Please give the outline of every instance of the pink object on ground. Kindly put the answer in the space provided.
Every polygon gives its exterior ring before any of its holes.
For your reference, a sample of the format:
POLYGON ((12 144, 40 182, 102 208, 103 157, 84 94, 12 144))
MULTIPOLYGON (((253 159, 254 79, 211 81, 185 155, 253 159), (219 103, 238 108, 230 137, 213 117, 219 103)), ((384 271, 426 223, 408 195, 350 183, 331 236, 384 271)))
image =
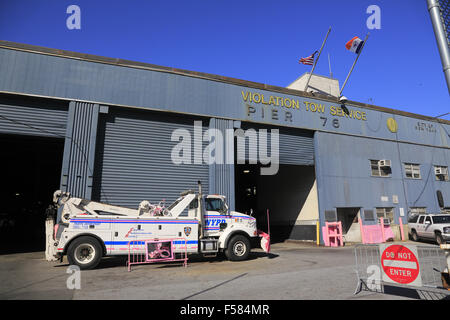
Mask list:
POLYGON ((184 266, 187 267, 187 240, 184 238, 172 238, 168 239, 147 239, 133 240, 128 243, 128 259, 127 263, 128 267, 128 271, 131 271, 131 265, 151 263, 165 261, 169 262, 182 261, 184 266), (177 252, 181 254, 184 254, 184 258, 176 259, 174 255, 175 246, 179 246, 181 244, 174 244, 174 240, 179 240, 176 242, 184 241, 184 246, 177 250, 184 249, 184 252, 177 252), (151 251, 148 250, 150 244, 156 244, 155 248, 151 251), (161 244, 165 242, 170 242, 170 248, 161 244))
POLYGON ((145 246, 146 244, 146 251, 147 256, 146 259, 148 262, 152 262, 169 260, 173 260, 173 254, 172 241, 163 240, 161 241, 146 241, 145 246), (152 251, 150 251, 150 247, 148 247, 152 245, 154 245, 154 247, 152 251))
POLYGON ((328 234, 327 230, 325 226, 323 226, 322 229, 322 233, 324 244, 325 246, 329 246, 329 241, 328 234))
POLYGON ((266 233, 260 230, 257 230, 257 235, 262 238, 261 241, 261 248, 267 253, 271 252, 270 251, 270 230, 269 213, 269 209, 267 209, 267 227, 268 233, 266 233))
POLYGON ((390 239, 394 239, 394 234, 390 226, 379 225, 377 224, 375 225, 368 225, 362 226, 366 241, 363 243, 372 243, 370 244, 378 243, 382 243, 390 239), (384 234, 384 240, 383 237, 383 232, 384 234))
POLYGON ((386 242, 386 239, 384 229, 384 218, 379 218, 380 220, 380 227, 382 238, 382 242, 386 242))
POLYGON ((270 235, 262 231, 258 230, 257 231, 258 236, 262 238, 261 241, 261 247, 265 252, 269 253, 270 251, 270 235))
POLYGON ((325 246, 331 246, 335 247, 339 246, 343 246, 342 227, 342 223, 339 221, 334 223, 330 222, 326 222, 326 224, 322 229, 322 233, 324 241, 325 246))
POLYGON ((399 217, 399 221, 401 236, 402 241, 404 241, 405 240, 403 227, 403 223, 401 217, 399 217))
POLYGON ((367 243, 365 239, 364 229, 363 226, 362 221, 359 217, 358 220, 360 228, 361 237, 361 241, 363 244, 367 243))

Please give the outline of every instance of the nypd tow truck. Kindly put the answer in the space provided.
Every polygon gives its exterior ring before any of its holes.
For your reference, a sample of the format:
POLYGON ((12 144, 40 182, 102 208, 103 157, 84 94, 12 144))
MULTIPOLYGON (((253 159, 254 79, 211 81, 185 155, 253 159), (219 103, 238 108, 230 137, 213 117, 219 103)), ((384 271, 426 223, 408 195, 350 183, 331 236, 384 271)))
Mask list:
POLYGON ((166 208, 160 205, 156 206, 147 201, 142 201, 137 209, 128 208, 101 203, 75 197, 71 197, 69 193, 56 191, 53 198, 53 203, 47 212, 46 229, 46 260, 51 261, 61 260, 66 255, 70 264, 77 265, 82 269, 90 269, 95 268, 104 256, 128 254, 129 244, 135 240, 181 238, 185 241, 174 242, 173 252, 192 254, 216 255, 220 252, 224 252, 227 258, 232 261, 246 260, 251 249, 251 238, 261 237, 261 246, 267 253, 270 243, 269 235, 256 229, 256 221, 254 217, 233 211, 229 212, 224 195, 202 195, 200 182, 198 194, 191 190, 183 192, 173 204, 166 208), (60 217, 60 221, 56 222, 56 217, 60 217))

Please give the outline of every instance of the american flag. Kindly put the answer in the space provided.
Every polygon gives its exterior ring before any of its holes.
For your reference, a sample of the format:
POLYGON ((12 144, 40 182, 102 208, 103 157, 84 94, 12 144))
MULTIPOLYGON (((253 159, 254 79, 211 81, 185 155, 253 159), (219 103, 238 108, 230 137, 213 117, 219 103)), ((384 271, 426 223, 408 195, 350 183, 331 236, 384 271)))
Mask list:
POLYGON ((305 58, 301 58, 298 62, 306 65, 313 65, 314 59, 314 55, 319 51, 315 51, 314 53, 309 56, 305 58))

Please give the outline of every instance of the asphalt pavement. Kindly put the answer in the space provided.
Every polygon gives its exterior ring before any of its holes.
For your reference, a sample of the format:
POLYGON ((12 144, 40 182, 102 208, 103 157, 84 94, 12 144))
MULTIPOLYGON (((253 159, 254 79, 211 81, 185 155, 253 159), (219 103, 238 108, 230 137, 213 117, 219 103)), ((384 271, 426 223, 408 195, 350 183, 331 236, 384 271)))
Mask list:
POLYGON ((254 249, 249 260, 241 262, 229 262, 222 256, 207 258, 198 255, 190 256, 187 268, 178 263, 163 263, 132 266, 131 273, 127 270, 125 257, 105 257, 96 269, 81 271, 77 282, 65 258, 62 263, 45 261, 43 252, 0 255, 0 300, 19 299, 61 299, 66 300, 119 299, 184 300, 378 300, 390 300, 411 299, 411 297, 394 294, 383 294, 364 291, 356 295, 354 294, 357 284, 355 265, 354 246, 348 246, 335 248, 325 247, 318 247, 313 244, 284 242, 272 245, 270 255, 259 249, 254 249))

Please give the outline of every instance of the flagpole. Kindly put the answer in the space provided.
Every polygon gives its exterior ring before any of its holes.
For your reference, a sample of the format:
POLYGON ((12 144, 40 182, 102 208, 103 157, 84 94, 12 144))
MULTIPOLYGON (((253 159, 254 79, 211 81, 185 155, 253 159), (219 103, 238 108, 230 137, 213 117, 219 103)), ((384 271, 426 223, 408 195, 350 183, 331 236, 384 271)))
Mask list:
POLYGON ((328 60, 329 66, 330 78, 332 78, 331 64, 330 59, 330 55, 328 52, 328 60))
POLYGON ((360 49, 358 54, 348 74, 340 91, 339 97, 340 95, 341 97, 344 88, 345 88, 347 82, 351 74, 358 59, 360 55, 361 54, 364 47, 369 36, 369 34, 368 32, 363 42, 361 49, 360 49))
POLYGON ((322 44, 321 48, 317 57, 315 60, 313 67, 309 75, 304 91, 306 92, 308 87, 309 82, 316 65, 319 59, 321 53, 326 41, 331 30, 331 26, 330 26, 327 33, 325 38, 322 44))

